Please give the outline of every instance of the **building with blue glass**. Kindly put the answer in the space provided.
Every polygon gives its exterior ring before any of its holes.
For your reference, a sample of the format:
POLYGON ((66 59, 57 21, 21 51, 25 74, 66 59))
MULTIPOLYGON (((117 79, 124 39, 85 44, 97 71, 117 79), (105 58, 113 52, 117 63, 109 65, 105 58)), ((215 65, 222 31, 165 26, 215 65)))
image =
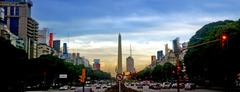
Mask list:
POLYGON ((61 57, 62 59, 66 59, 69 58, 69 55, 67 47, 67 43, 63 43, 63 53, 61 57))
POLYGON ((161 50, 159 51, 157 51, 157 60, 161 60, 163 57, 163 51, 161 50))
POLYGON ((53 43, 53 47, 59 54, 60 50, 60 40, 54 40, 53 43))

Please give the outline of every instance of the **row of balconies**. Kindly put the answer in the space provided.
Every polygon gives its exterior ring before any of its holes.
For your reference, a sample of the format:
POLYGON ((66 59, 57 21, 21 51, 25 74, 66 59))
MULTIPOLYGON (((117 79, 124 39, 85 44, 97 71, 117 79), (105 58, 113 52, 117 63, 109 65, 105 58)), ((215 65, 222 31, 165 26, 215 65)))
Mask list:
POLYGON ((38 24, 34 19, 30 18, 28 18, 27 25, 27 31, 28 29, 27 33, 28 31, 28 36, 32 38, 36 41, 38 40, 38 24))

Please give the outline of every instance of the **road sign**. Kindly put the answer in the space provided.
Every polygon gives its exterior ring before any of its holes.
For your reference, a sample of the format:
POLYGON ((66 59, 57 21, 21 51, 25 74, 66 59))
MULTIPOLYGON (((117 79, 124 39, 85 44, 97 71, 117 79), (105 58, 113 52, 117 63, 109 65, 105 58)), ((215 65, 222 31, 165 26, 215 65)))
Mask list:
POLYGON ((118 74, 117 73, 116 78, 118 81, 122 81, 123 79, 123 75, 122 74, 118 74))
POLYGON ((67 74, 59 74, 59 78, 67 78, 67 74))

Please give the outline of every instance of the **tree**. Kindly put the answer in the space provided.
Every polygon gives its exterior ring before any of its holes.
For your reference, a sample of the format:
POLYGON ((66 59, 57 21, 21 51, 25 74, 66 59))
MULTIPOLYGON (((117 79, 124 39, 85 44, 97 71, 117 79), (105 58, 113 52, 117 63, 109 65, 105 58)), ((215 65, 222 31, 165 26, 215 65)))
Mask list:
POLYGON ((172 80, 173 76, 172 72, 175 70, 175 67, 172 63, 168 62, 164 64, 163 67, 163 73, 164 81, 167 81, 172 80))
POLYGON ((189 48, 184 58, 184 61, 186 65, 187 71, 188 74, 191 79, 195 81, 201 85, 223 86, 228 85, 232 85, 234 78, 235 75, 240 72, 240 62, 238 62, 238 54, 240 50, 240 21, 233 21, 227 20, 225 21, 220 21, 208 24, 204 26, 199 30, 197 31, 195 35, 191 37, 189 44, 189 46, 192 46, 206 42, 212 41, 221 38, 222 34, 227 34, 229 38, 226 44, 223 49, 222 46, 221 41, 218 41, 194 48, 189 48), (208 82, 206 85, 206 81, 208 82))
POLYGON ((156 65, 156 68, 155 66, 151 73, 152 77, 153 75, 153 80, 158 81, 163 81, 164 76, 163 75, 163 66, 161 65, 156 65))

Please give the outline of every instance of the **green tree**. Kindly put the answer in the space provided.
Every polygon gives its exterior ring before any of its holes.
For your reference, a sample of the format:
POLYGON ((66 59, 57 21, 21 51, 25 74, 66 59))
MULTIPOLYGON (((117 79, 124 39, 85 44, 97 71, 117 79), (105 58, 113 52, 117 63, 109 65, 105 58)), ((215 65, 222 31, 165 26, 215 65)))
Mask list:
POLYGON ((156 68, 155 66, 151 73, 152 77, 153 75, 153 80, 156 81, 163 81, 164 78, 163 73, 163 66, 161 65, 156 65, 156 68))
POLYGON ((172 63, 168 62, 164 64, 163 67, 163 73, 162 74, 164 75, 162 75, 164 79, 164 81, 168 81, 172 80, 173 76, 172 72, 175 70, 175 67, 172 63))
POLYGON ((235 78, 236 74, 240 72, 240 62, 238 62, 238 54, 240 50, 240 43, 239 45, 240 39, 240 21, 233 21, 227 20, 225 21, 220 21, 208 24, 204 26, 199 30, 198 30, 194 36, 190 38, 189 46, 192 46, 206 42, 212 41, 218 39, 220 39, 223 33, 228 35, 228 40, 224 47, 221 46, 221 41, 219 41, 211 43, 194 48, 188 49, 188 50, 184 58, 184 61, 187 67, 187 72, 191 79, 195 81, 201 85, 224 86, 232 86, 233 82, 235 78), (205 81, 207 80, 208 82, 205 81))

